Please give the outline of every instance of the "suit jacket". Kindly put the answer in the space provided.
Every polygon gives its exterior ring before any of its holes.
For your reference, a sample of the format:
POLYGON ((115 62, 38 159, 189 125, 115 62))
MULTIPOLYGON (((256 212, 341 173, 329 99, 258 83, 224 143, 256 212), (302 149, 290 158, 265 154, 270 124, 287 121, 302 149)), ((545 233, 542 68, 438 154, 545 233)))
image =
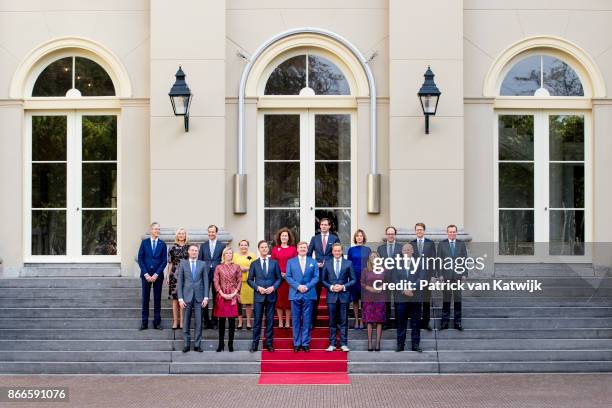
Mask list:
POLYGON ((438 272, 435 266, 436 264, 435 260, 437 252, 435 244, 432 240, 428 238, 424 238, 423 248, 423 252, 421 255, 418 251, 418 244, 417 239, 411 241, 413 248, 415 257, 421 257, 421 260, 419 264, 419 268, 423 273, 422 275, 424 280, 425 279, 429 280, 433 277, 438 275, 438 272), (429 261, 430 267, 428 267, 427 262, 428 257, 429 258, 433 259, 429 261))
POLYGON ((349 288, 357 282, 351 261, 347 260, 342 257, 338 278, 336 276, 334 268, 335 259, 328 260, 323 267, 322 278, 322 284, 327 290, 327 303, 336 303, 339 299, 341 303, 348 303, 350 300, 350 295, 349 288), (342 292, 331 292, 331 286, 336 284, 344 285, 346 289, 342 292))
MULTIPOLYGON (((394 301, 398 303, 411 302, 421 302, 423 298, 423 291, 419 289, 420 287, 420 281, 423 279, 427 280, 427 272, 420 267, 414 272, 411 264, 405 269, 397 269, 392 272, 392 281, 397 284, 403 281, 408 281, 413 283, 415 290, 413 290, 413 296, 407 296, 403 294, 403 291, 398 290, 394 291, 394 301)), ((416 262, 416 256, 412 255, 415 262, 416 262)))
POLYGON ((217 239, 215 247, 213 256, 211 257, 210 251, 210 247, 209 240, 201 244, 198 256, 198 259, 202 261, 208 262, 209 266, 208 272, 210 277, 214 272, 216 268, 221 262, 221 258, 223 250, 227 244, 217 239))
POLYGON ((299 256, 288 259, 285 278, 290 287, 289 294, 289 300, 297 300, 303 298, 311 300, 317 300, 316 290, 316 286, 319 280, 319 269, 315 260, 306 256, 304 273, 302 273, 300 265, 299 256), (307 286, 308 291, 302 294, 298 289, 299 284, 307 286))
POLYGON ((450 244, 448 238, 438 244, 437 253, 441 259, 442 265, 441 274, 445 279, 450 280, 458 279, 462 276, 468 276, 467 269, 461 274, 456 273, 454 268, 457 258, 465 258, 468 256, 466 244, 463 241, 455 240, 455 250, 454 254, 451 253, 450 244), (450 262, 445 262, 447 258, 451 258, 453 260, 451 268, 450 262))
POLYGON ((141 243, 138 254, 138 262, 140 269, 140 277, 144 278, 145 273, 151 276, 157 274, 159 279, 163 279, 164 275, 164 270, 167 265, 167 247, 165 242, 158 238, 155 253, 153 251, 150 238, 146 238, 141 241, 141 243))
POLYGON ((196 302, 201 303, 204 299, 208 297, 209 289, 209 283, 208 274, 209 266, 207 262, 196 260, 196 276, 195 281, 193 280, 190 260, 181 260, 178 268, 177 285, 177 295, 178 299, 182 299, 186 302, 191 302, 195 300, 196 302))
POLYGON ((254 301, 259 303, 267 300, 270 302, 275 302, 277 297, 276 292, 281 283, 281 274, 278 262, 270 258, 267 259, 268 263, 268 272, 266 275, 262 269, 261 258, 258 258, 251 263, 248 274, 247 283, 254 291, 254 301), (265 288, 272 286, 274 287, 274 291, 270 294, 266 295, 260 294, 257 290, 258 286, 265 288))
POLYGON ((317 262, 325 263, 328 260, 333 258, 332 251, 332 245, 337 242, 340 242, 339 238, 334 234, 330 232, 328 236, 327 244, 325 248, 323 248, 322 235, 319 233, 313 236, 310 241, 307 254, 308 257, 312 257, 313 252, 315 252, 315 257, 317 262))
MULTIPOLYGON (((386 243, 379 246, 377 250, 378 254, 384 259, 385 258, 390 258, 395 259, 396 255, 398 255, 403 256, 402 252, 402 248, 403 244, 397 241, 394 244, 393 254, 388 254, 387 251, 387 245, 386 243)), ((396 268, 392 268, 388 270, 393 270, 396 268)))

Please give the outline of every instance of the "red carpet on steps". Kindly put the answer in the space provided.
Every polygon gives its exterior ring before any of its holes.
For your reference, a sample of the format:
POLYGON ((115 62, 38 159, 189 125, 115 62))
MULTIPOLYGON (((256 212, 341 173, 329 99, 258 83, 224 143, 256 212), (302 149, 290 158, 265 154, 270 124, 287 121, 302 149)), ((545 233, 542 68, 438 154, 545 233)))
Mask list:
MULTIPOLYGON (((261 364, 261 372, 259 380, 259 385, 266 385, 349 384, 347 353, 339 351, 331 352, 325 351, 329 344, 328 312, 325 300, 325 289, 323 289, 318 307, 319 311, 318 318, 312 333, 309 354, 302 351, 293 353, 292 329, 274 328, 274 342, 275 352, 262 351, 261 364)), ((275 326, 279 325, 275 317, 275 326)))

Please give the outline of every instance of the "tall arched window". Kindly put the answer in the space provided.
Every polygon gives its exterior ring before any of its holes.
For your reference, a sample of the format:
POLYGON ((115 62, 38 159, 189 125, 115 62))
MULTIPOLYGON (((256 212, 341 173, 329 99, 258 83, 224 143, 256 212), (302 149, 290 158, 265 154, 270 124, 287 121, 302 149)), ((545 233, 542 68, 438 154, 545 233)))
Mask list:
POLYGON ((118 259, 118 165, 118 111, 110 109, 104 100, 116 96, 116 89, 111 76, 101 64, 96 61, 96 55, 67 50, 54 55, 43 57, 38 65, 33 68, 30 80, 31 90, 28 100, 35 101, 40 99, 47 104, 39 109, 37 105, 26 111, 27 129, 27 149, 26 158, 29 187, 27 198, 27 231, 29 244, 26 248, 26 258, 32 261, 64 260, 69 261, 105 261, 118 259), (80 104, 87 98, 94 99, 86 107, 80 104))
POLYGON ((559 52, 540 52, 536 50, 519 55, 511 60, 500 83, 496 113, 498 123, 496 168, 497 188, 497 237, 499 244, 499 255, 522 256, 542 260, 566 257, 574 259, 587 255, 588 225, 590 172, 588 127, 589 113, 585 106, 585 87, 576 67, 572 66, 559 52), (505 107, 501 103, 512 103, 505 107))

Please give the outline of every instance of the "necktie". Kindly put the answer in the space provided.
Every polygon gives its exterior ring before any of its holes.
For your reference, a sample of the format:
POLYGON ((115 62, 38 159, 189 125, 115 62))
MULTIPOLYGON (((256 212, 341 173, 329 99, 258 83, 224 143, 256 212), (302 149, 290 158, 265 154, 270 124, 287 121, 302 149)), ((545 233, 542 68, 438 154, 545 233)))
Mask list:
POLYGON ((210 252, 211 260, 214 256, 215 243, 214 241, 210 241, 209 244, 210 250, 210 252))
POLYGON ((335 270, 335 274, 337 279, 339 279, 340 262, 339 260, 336 260, 335 265, 336 265, 335 270))
POLYGON ((327 235, 323 235, 322 245, 323 247, 323 251, 325 252, 327 245, 327 235))
POLYGON ((454 258, 455 254, 455 242, 453 241, 450 244, 451 254, 454 258))
POLYGON ((423 252, 423 242, 424 241, 420 240, 418 242, 418 248, 419 254, 420 256, 423 252))
POLYGON ((300 266, 302 274, 304 274, 305 268, 305 259, 302 257, 300 257, 300 266))
POLYGON ((153 253, 155 252, 156 248, 157 241, 156 239, 152 241, 152 249, 153 253))
POLYGON ((263 264, 264 275, 266 275, 267 277, 268 272, 267 259, 264 259, 263 264))
POLYGON ((392 243, 388 245, 388 257, 392 257, 394 253, 394 244, 392 243))
POLYGON ((196 277, 196 270, 195 266, 196 264, 193 260, 191 263, 191 267, 192 279, 195 283, 196 277))

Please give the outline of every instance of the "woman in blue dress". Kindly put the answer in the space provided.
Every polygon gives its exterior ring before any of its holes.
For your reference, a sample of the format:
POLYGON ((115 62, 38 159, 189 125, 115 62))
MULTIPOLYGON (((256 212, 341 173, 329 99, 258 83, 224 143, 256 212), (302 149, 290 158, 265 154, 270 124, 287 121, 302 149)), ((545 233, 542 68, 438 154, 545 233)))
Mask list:
POLYGON ((371 253, 371 249, 365 245, 367 241, 366 234, 361 228, 355 231, 353 238, 354 247, 353 245, 348 251, 346 258, 352 262, 356 279, 356 284, 350 287, 350 292, 355 320, 354 329, 364 329, 363 319, 359 312, 360 308, 359 306, 362 290, 360 282, 361 282, 361 273, 366 267, 369 257, 371 253))

